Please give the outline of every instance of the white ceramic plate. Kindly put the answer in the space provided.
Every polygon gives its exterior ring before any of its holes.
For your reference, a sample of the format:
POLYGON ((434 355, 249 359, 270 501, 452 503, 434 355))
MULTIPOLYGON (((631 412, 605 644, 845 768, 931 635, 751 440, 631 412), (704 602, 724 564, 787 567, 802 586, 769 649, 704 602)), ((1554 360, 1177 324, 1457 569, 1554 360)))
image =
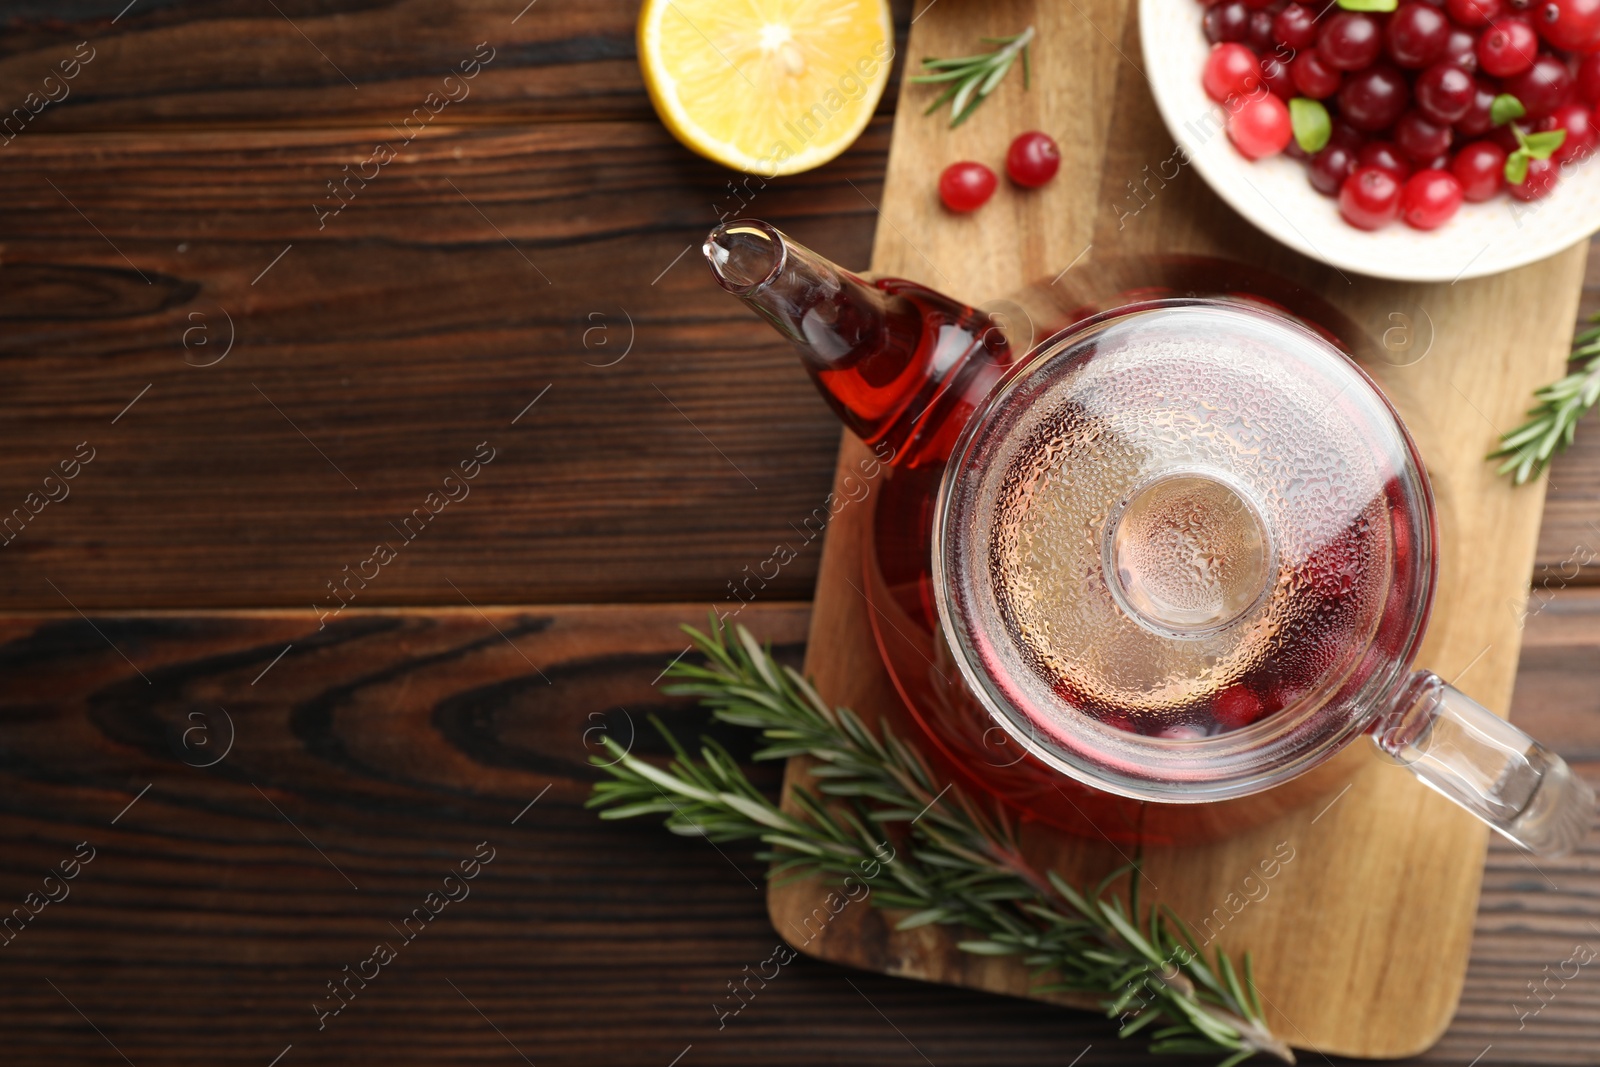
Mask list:
POLYGON ((1302 253, 1346 271, 1404 281, 1449 281, 1498 273, 1548 257, 1600 231, 1600 154, 1577 167, 1567 167, 1557 188, 1542 201, 1526 204, 1503 195, 1483 204, 1465 204, 1451 221, 1433 232, 1417 231, 1398 221, 1375 233, 1356 230, 1339 217, 1335 200, 1318 194, 1308 183, 1304 163, 1281 156, 1251 163, 1236 151, 1224 130, 1225 111, 1205 95, 1200 76, 1209 48, 1201 28, 1203 9, 1197 0, 1139 0, 1144 67, 1165 123, 1193 166, 1221 198, 1262 231, 1302 253))

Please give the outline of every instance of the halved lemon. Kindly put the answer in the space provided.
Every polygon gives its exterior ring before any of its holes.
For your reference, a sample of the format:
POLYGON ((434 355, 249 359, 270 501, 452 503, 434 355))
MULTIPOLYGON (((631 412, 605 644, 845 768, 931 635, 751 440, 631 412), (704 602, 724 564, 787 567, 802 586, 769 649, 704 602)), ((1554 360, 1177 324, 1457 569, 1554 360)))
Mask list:
POLYGON ((638 50, 644 79, 658 116, 679 141, 703 156, 741 171, 771 176, 801 172, 830 161, 856 140, 867 124, 886 86, 893 57, 893 35, 888 0, 645 0, 639 21, 638 50))

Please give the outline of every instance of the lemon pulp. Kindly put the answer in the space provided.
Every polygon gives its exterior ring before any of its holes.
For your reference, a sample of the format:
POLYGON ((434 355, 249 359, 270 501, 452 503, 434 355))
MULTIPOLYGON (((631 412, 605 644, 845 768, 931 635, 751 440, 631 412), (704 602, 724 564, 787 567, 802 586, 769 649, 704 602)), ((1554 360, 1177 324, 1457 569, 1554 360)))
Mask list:
POLYGON ((842 153, 864 130, 886 85, 893 57, 892 28, 887 0, 647 0, 640 14, 638 46, 641 67, 651 100, 664 124, 686 147, 735 169, 771 177, 815 168, 842 153))

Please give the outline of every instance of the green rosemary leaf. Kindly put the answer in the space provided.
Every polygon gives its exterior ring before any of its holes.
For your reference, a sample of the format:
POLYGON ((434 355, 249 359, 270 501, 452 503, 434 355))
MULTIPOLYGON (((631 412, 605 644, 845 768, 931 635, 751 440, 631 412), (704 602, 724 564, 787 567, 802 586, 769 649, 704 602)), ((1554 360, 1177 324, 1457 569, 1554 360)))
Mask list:
POLYGON ((976 955, 999 956, 1014 955, 1017 951, 1017 946, 990 941, 963 941, 958 943, 958 947, 964 951, 976 955))
MULTIPOLYGON (((1075 888, 1054 872, 1031 868, 1018 847, 1012 818, 1002 805, 982 806, 957 786, 936 782, 918 751, 881 725, 869 725, 849 709, 829 707, 801 675, 780 665, 741 627, 723 627, 714 620, 708 634, 686 629, 705 662, 669 666, 672 690, 696 695, 717 719, 762 733, 762 759, 804 754, 816 762, 817 791, 794 789, 790 808, 780 808, 757 790, 727 750, 707 739, 696 760, 655 718, 674 756, 662 767, 632 755, 608 738, 591 763, 603 774, 587 803, 607 819, 658 815, 674 834, 721 841, 756 840, 775 885, 814 875, 841 886, 847 876, 870 883, 872 906, 900 910, 899 930, 936 924, 962 930, 961 949, 974 955, 1019 957, 1039 982, 1036 991, 1097 992, 1115 1016, 1132 1013, 1119 1032, 1127 1037, 1155 1024, 1150 1051, 1219 1055, 1264 1054, 1292 1063, 1292 1052, 1263 1026, 1250 958, 1245 956, 1243 980, 1219 951, 1220 980, 1198 951, 1179 950, 1179 937, 1194 945, 1193 933, 1175 915, 1139 903, 1137 866, 1124 867, 1090 889, 1075 888), (1109 891, 1123 876, 1131 878, 1128 905, 1109 891)), ((1580 399, 1587 385, 1578 384, 1561 395, 1580 399)), ((975 88, 965 106, 968 114, 983 94, 975 88)))
POLYGON ((994 51, 971 56, 943 59, 928 57, 921 61, 924 73, 908 77, 909 82, 916 84, 952 83, 926 109, 925 114, 932 114, 949 101, 951 108, 951 129, 967 120, 1010 71, 1019 55, 1022 61, 1024 90, 1030 87, 1031 76, 1029 57, 1030 45, 1035 35, 1035 28, 1030 26, 1022 32, 1010 37, 980 39, 1000 46, 994 51))
MULTIPOLYGON (((1570 445, 1575 438, 1577 422, 1600 401, 1600 327, 1579 332, 1575 337, 1570 359, 1583 364, 1578 371, 1541 388, 1534 393, 1535 406, 1527 410, 1528 421, 1502 436, 1497 448, 1485 458, 1492 460, 1507 457, 1496 469, 1496 474, 1510 474, 1515 484, 1524 484, 1540 473, 1554 455, 1570 445)), ((1588 320, 1600 323, 1600 313, 1588 320)))

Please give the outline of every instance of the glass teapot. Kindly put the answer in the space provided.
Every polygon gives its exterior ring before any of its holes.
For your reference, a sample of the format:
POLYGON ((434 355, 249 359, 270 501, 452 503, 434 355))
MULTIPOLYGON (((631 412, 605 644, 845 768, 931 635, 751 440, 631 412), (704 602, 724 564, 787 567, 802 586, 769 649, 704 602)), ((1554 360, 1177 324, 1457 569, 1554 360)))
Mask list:
POLYGON ((1593 820, 1594 793, 1561 758, 1429 672, 1410 669, 1427 621, 1436 577, 1434 503, 1420 456, 1394 409, 1350 355, 1368 342, 1338 311, 1249 268, 1196 258, 1100 265, 1064 286, 1035 287, 1011 313, 1055 331, 1035 346, 1019 343, 1017 325, 903 279, 862 280, 754 219, 716 227, 702 248, 716 280, 794 343, 815 382, 842 422, 892 466, 877 496, 863 574, 880 651, 909 712, 944 766, 1032 816, 1084 835, 1163 843, 1217 836, 1327 794, 1353 765, 1334 758, 1363 734, 1433 788, 1525 848, 1554 855, 1577 846, 1593 820))

